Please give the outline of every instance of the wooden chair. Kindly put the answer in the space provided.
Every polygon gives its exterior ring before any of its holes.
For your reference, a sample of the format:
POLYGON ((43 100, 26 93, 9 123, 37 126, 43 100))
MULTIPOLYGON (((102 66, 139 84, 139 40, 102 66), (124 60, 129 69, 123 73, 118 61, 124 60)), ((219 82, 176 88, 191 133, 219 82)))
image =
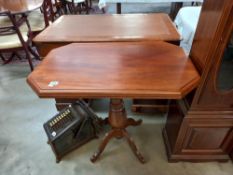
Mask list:
POLYGON ((14 16, 9 12, 0 12, 1 25, 0 28, 0 56, 5 65, 6 64, 9 63, 13 58, 15 56, 21 58, 17 52, 19 50, 24 50, 31 70, 33 70, 33 66, 31 58, 29 51, 31 40, 30 36, 28 35, 30 32, 30 27, 26 16, 24 15, 18 16, 14 16), (7 60, 3 54, 6 52, 10 52, 12 53, 10 57, 7 60), (23 30, 22 28, 25 23, 28 29, 26 32, 25 27, 23 30))
POLYGON ((70 13, 75 14, 79 13, 80 14, 84 11, 87 13, 85 14, 89 14, 89 1, 87 0, 65 0, 67 4, 68 8, 70 12, 70 13))
POLYGON ((60 16, 64 14, 67 14, 68 10, 67 12, 66 1, 64 0, 52 0, 53 8, 55 16, 60 16))
POLYGON ((55 13, 53 9, 53 5, 51 1, 52 0, 44 0, 43 4, 41 8, 37 10, 32 12, 28 15, 28 19, 33 35, 35 35, 42 31, 43 30, 51 23, 55 20, 55 13))

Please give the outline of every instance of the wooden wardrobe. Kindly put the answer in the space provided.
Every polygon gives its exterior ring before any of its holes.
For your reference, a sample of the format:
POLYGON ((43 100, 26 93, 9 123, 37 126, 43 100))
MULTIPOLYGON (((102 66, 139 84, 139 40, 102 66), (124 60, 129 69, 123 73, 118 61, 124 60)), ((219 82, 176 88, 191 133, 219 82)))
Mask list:
POLYGON ((164 140, 166 147, 168 158, 171 161, 210 161, 215 160, 220 161, 224 161, 228 160, 230 156, 233 156, 233 56, 232 52, 233 46, 233 35, 232 31, 233 27, 233 0, 204 0, 201 13, 192 48, 190 53, 190 57, 201 75, 200 85, 194 91, 181 100, 177 101, 172 101, 167 118, 167 122, 163 131, 164 140))

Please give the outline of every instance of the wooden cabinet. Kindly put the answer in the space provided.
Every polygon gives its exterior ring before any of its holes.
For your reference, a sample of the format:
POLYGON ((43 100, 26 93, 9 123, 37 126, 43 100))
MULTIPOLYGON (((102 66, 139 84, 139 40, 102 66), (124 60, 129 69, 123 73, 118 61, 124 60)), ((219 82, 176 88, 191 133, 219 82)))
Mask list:
POLYGON ((199 71, 201 76, 199 87, 183 99, 178 101, 172 101, 163 134, 167 151, 169 161, 178 161, 182 160, 193 161, 208 161, 212 160, 225 161, 229 159, 230 154, 232 157, 233 129, 233 54, 232 50, 233 12, 233 0, 223 0, 219 1, 213 0, 205 0, 203 6, 193 44, 190 54, 190 57, 195 64, 199 71))

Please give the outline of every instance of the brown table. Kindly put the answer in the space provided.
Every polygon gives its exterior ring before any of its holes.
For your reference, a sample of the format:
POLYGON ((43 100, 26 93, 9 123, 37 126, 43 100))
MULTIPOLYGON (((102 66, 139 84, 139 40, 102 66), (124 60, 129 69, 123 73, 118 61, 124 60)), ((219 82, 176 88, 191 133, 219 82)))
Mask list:
POLYGON ((113 129, 106 135, 104 140, 101 144, 98 150, 91 159, 94 162, 101 154, 109 140, 113 137, 121 138, 126 137, 129 144, 134 153, 141 162, 144 162, 144 159, 137 149, 134 143, 130 138, 125 128, 130 125, 135 126, 141 124, 142 120, 136 121, 127 117, 124 106, 123 98, 176 99, 181 99, 188 93, 194 89, 197 85, 199 80, 199 75, 190 59, 188 59, 183 51, 180 47, 164 42, 145 43, 143 42, 120 42, 116 43, 80 43, 72 44, 53 50, 33 72, 29 76, 27 80, 29 84, 40 98, 103 98, 110 98, 110 108, 108 120, 113 129))
POLYGON ((170 19, 167 14, 127 14, 123 15, 66 15, 59 18, 51 25, 33 39, 38 47, 41 56, 43 57, 47 55, 49 51, 60 46, 76 42, 105 42, 146 41, 150 41, 161 40, 170 42, 175 43, 179 43, 180 39, 180 36, 175 27, 170 19))
POLYGON ((40 8, 43 2, 43 0, 0 0, 0 11, 9 11, 13 14, 15 14, 26 13, 34 10, 40 8))
MULTIPOLYGON (((23 17, 24 17, 28 16, 26 14, 41 7, 43 3, 43 0, 0 0, 0 12, 7 12, 5 11, 11 12, 11 13, 13 16, 18 15, 23 15, 23 17)), ((28 47, 30 53, 35 56, 35 58, 39 59, 39 55, 31 48, 31 45, 26 46, 28 47)), ((29 34, 30 37, 29 38, 30 41, 32 40, 32 34, 29 34)), ((11 61, 13 57, 10 58, 7 62, 4 63, 7 63, 11 61)), ((32 65, 31 68, 32 69, 33 69, 32 65)))

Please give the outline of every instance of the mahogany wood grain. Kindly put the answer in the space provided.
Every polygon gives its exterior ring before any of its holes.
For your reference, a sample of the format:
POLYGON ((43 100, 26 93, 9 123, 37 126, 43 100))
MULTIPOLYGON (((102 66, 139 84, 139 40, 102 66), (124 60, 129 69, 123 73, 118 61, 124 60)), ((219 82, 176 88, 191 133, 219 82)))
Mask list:
POLYGON ((137 120, 137 121, 131 118, 127 118, 127 116, 123 100, 121 99, 111 99, 110 101, 110 105, 108 121, 112 128, 105 136, 104 140, 101 143, 98 149, 91 158, 91 160, 93 163, 99 158, 101 154, 104 150, 106 146, 110 140, 111 139, 115 137, 118 139, 125 137, 126 138, 129 145, 134 154, 138 159, 141 163, 145 163, 145 159, 144 158, 137 148, 133 140, 128 133, 126 129, 126 127, 131 126, 137 126, 141 124, 142 122, 142 120, 137 120))
POLYGON ((60 45, 64 45, 75 42, 108 42, 131 41, 152 41, 159 40, 165 41, 176 42, 180 41, 180 36, 176 28, 167 14, 123 14, 121 15, 64 15, 59 18, 52 24, 42 32, 38 35, 33 40, 39 48, 41 56, 44 57, 51 49, 56 48, 60 45))
POLYGON ((202 72, 204 67, 207 62, 208 54, 209 53, 216 49, 216 46, 215 48, 211 47, 211 43, 215 42, 214 35, 216 35, 216 33, 217 27, 221 19, 220 19, 224 3, 221 1, 210 1, 209 0, 205 2, 204 6, 202 6, 202 10, 200 14, 199 21, 196 31, 191 51, 190 52, 190 56, 193 61, 198 69, 202 72))
POLYGON ((32 11, 41 7, 43 3, 43 0, 0 0, 0 11, 9 11, 14 14, 20 13, 24 13, 32 11))
POLYGON ((39 42, 92 42, 123 41, 156 40, 176 40, 174 41, 180 40, 180 36, 167 14, 123 14, 121 15, 64 15, 59 18, 51 25, 34 39, 34 42, 38 43, 39 42))
POLYGON ((51 52, 28 78, 28 82, 39 96, 45 98, 133 98, 145 98, 180 99, 197 86, 199 79, 199 75, 191 61, 185 54, 180 47, 161 41, 152 43, 129 42, 111 43, 80 43, 72 44, 56 49, 51 52), (58 81, 59 85, 52 87, 47 85, 52 81, 58 81))
MULTIPOLYGON (((233 0, 223 0, 219 1, 213 0, 205 0, 202 6, 202 10, 194 39, 190 57, 195 65, 198 69, 201 75, 200 83, 190 99, 185 98, 182 100, 172 102, 173 106, 170 110, 167 119, 166 125, 163 133, 168 156, 168 159, 172 161, 186 160, 191 161, 211 161, 215 160, 220 161, 226 161, 232 153, 233 127, 233 89, 231 88, 223 90, 219 88, 218 81, 218 77, 220 73, 222 63, 225 59, 224 58, 225 52, 233 30, 233 0)), ((225 74, 225 76, 231 76, 231 74, 225 74)))

